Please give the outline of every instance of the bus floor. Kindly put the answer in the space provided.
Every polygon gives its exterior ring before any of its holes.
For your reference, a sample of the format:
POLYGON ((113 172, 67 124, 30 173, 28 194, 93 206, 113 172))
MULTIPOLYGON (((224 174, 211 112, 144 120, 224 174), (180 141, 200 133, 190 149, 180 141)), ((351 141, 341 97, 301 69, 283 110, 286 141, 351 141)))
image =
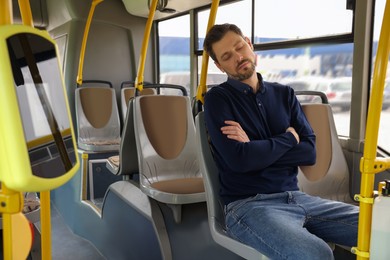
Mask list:
MULTIPOLYGON (((94 245, 85 239, 75 234, 69 229, 53 204, 51 206, 51 225, 52 255, 52 259, 59 260, 66 260, 70 259, 75 260, 83 260, 88 259, 101 260, 105 259, 94 246, 94 245)), ((30 255, 28 256, 27 260, 38 260, 42 259, 41 252, 41 247, 40 222, 35 223, 34 241, 30 255)), ((335 260, 351 260, 356 259, 356 256, 343 248, 335 246, 334 253, 335 260)), ((1 253, 0 258, 2 260, 2 255, 1 253)), ((0 242, 2 242, 1 236, 0 238, 0 242)))
MULTIPOLYGON (((65 223, 62 217, 58 212, 54 205, 52 203, 51 208, 51 235, 52 259, 59 260, 66 260, 70 259, 75 260, 84 260, 88 259, 101 260, 105 259, 100 253, 94 246, 94 245, 87 240, 73 233, 65 223)), ((28 259, 35 260, 41 259, 41 246, 40 242, 41 238, 40 233, 40 221, 36 225, 36 232, 34 232, 34 242, 32 250, 30 255, 28 259)))

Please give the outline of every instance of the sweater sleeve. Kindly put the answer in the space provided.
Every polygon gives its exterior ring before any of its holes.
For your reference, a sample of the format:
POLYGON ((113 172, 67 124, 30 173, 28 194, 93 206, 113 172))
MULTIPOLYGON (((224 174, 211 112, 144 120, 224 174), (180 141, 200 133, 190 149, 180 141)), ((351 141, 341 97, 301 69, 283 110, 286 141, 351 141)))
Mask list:
POLYGON ((295 95, 293 90, 290 88, 291 112, 291 120, 290 124, 297 132, 300 138, 300 143, 294 147, 284 154, 279 160, 275 163, 280 166, 290 166, 313 165, 316 160, 316 154, 315 143, 316 137, 309 123, 306 118, 301 106, 295 95))

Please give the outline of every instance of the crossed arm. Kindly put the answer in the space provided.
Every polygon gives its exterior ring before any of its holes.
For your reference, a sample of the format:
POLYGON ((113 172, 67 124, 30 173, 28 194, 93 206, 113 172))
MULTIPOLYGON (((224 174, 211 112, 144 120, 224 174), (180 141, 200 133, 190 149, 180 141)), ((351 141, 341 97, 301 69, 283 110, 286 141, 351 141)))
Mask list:
MULTIPOLYGON (((227 138, 241 142, 248 142, 250 141, 247 135, 239 123, 231 120, 227 120, 223 122, 227 125, 226 126, 221 127, 221 132, 227 136, 227 138)), ((288 127, 285 132, 291 132, 294 136, 296 138, 298 145, 300 141, 300 140, 299 136, 293 127, 288 127)))

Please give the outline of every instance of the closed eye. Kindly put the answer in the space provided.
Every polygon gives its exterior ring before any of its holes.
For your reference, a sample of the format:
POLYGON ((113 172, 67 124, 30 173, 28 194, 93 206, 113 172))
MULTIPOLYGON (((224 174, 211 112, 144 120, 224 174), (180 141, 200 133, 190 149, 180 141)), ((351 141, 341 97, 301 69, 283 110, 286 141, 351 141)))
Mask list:
POLYGON ((221 61, 226 61, 230 59, 231 58, 231 54, 230 53, 228 54, 223 55, 221 59, 223 60, 221 61))

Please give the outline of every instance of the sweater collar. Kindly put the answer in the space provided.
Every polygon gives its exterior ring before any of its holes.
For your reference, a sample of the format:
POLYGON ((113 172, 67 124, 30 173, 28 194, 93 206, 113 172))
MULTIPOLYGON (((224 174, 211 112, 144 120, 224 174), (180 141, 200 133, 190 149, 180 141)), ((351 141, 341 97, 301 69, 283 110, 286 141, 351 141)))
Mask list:
MULTIPOLYGON (((227 81, 228 84, 238 91, 244 93, 244 94, 253 93, 253 89, 247 84, 242 82, 241 81, 230 78, 228 78, 227 81)), ((259 89, 258 93, 265 93, 266 89, 266 85, 265 85, 261 74, 259 73, 257 73, 258 80, 260 85, 260 89, 259 89)))

